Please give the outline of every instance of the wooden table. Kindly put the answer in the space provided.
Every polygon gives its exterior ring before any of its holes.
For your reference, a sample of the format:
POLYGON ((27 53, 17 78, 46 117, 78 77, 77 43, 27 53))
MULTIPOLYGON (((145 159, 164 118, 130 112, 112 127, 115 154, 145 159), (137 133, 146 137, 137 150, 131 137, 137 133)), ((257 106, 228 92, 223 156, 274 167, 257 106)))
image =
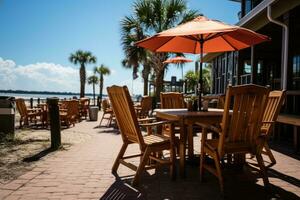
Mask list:
POLYGON ((185 145, 188 137, 189 141, 189 145, 191 145, 191 149, 190 147, 188 152, 189 156, 193 156, 193 129, 192 125, 196 122, 199 122, 209 124, 215 124, 220 123, 223 115, 223 109, 210 109, 206 112, 200 111, 194 112, 196 111, 187 111, 187 109, 157 109, 155 111, 156 113, 156 117, 160 119, 167 120, 173 120, 178 121, 178 123, 180 127, 180 145, 179 149, 180 163, 180 174, 183 178, 185 175, 185 156, 186 158, 185 145))
POLYGON ((296 153, 299 149, 299 144, 298 129, 300 126, 300 116, 298 115, 284 114, 280 114, 279 116, 278 114, 277 122, 286 124, 293 125, 293 146, 296 153))

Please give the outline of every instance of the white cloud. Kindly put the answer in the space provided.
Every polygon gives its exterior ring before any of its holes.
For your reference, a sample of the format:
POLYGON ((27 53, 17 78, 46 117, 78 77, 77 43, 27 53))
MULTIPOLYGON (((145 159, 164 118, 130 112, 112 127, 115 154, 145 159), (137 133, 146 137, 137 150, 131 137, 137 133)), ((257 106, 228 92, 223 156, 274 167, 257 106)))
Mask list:
MULTIPOLYGON (((0 57, 0 89, 16 89, 25 90, 48 91, 56 91, 79 92, 79 70, 74 68, 53 63, 40 63, 25 65, 17 65, 14 61, 10 60, 5 60, 0 57)), ((90 73, 89 71, 86 73, 90 73)))
POLYGON ((135 80, 129 79, 125 80, 120 82, 120 85, 125 85, 127 86, 129 91, 131 95, 142 94, 143 94, 143 83, 141 79, 139 78, 135 80))

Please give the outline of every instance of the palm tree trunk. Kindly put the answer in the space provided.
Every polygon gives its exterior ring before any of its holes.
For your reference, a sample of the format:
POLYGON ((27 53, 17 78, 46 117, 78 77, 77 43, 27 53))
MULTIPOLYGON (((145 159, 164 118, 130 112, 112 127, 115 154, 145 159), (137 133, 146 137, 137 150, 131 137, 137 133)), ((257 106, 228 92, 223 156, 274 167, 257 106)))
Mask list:
POLYGON ((148 85, 149 81, 150 67, 149 65, 145 64, 142 72, 142 75, 144 83, 144 96, 148 95, 148 85))
MULTIPOLYGON (((99 102, 102 102, 103 90, 103 83, 104 81, 103 74, 100 74, 100 85, 99 83, 100 87, 99 96, 100 100, 101 101, 99 102)), ((100 107, 101 110, 101 104, 102 103, 100 103, 99 107, 100 107)))
POLYGON ((162 70, 158 72, 157 71, 155 83, 156 89, 155 93, 156 93, 155 95, 157 100, 161 99, 160 98, 160 94, 163 90, 164 76, 165 69, 164 71, 164 69, 162 70))
POLYGON ((80 97, 84 97, 85 95, 85 90, 86 76, 85 65, 83 64, 81 64, 80 69, 80 97))

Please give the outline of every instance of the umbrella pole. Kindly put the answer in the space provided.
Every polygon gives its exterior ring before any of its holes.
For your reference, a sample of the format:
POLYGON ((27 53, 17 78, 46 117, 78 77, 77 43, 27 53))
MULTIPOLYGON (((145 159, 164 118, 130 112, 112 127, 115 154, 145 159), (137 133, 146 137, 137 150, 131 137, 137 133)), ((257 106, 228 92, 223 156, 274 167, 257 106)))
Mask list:
POLYGON ((203 110, 202 109, 202 101, 203 85, 202 69, 203 65, 203 47, 204 39, 203 41, 203 36, 202 34, 199 41, 200 43, 200 67, 199 72, 198 89, 198 103, 199 111, 203 110))

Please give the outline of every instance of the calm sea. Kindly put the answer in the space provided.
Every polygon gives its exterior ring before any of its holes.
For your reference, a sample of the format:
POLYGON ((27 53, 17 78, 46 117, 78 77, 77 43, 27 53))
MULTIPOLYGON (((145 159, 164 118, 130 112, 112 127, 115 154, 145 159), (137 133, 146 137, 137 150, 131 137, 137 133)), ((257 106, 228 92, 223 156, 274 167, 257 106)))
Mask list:
MULTIPOLYGON (((11 96, 17 98, 31 99, 29 98, 38 99, 36 98, 45 99, 51 97, 58 97, 60 99, 66 99, 64 98, 68 99, 73 98, 75 96, 78 98, 79 98, 79 95, 59 95, 55 94, 56 95, 52 94, 32 94, 28 93, 24 94, 20 93, 0 93, 0 96, 11 96)), ((94 97, 91 95, 86 95, 87 97, 92 98, 94 97)), ((97 96, 96 97, 97 99, 97 96)))

